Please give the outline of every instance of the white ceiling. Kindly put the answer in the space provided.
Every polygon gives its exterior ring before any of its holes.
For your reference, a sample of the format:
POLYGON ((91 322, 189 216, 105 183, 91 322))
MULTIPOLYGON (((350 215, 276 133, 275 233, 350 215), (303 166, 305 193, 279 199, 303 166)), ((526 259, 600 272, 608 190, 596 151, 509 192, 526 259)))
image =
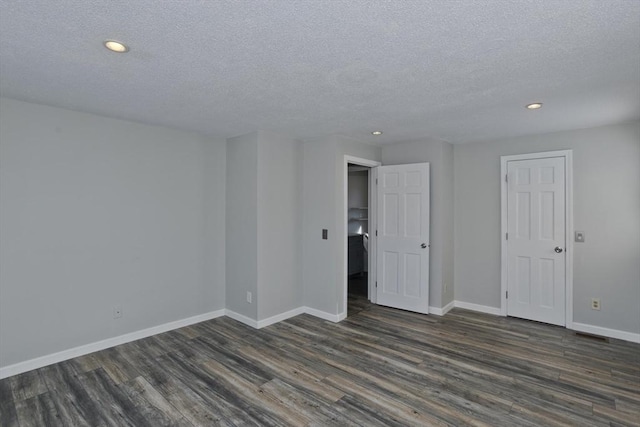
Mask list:
POLYGON ((376 144, 415 139, 437 139, 459 143, 612 124, 640 118, 640 1, 634 0, 461 0, 260 0, 207 1, 165 0, 40 0, 20 1, 0 0, 0 91, 3 96, 137 121, 191 130, 218 137, 229 137, 263 129, 307 139, 340 134, 376 144), (125 41, 132 50, 126 54, 111 53, 101 45, 108 38, 125 41), (523 105, 538 100, 545 104, 542 110, 528 112, 523 105), (384 135, 375 138, 369 132, 383 129, 384 135))

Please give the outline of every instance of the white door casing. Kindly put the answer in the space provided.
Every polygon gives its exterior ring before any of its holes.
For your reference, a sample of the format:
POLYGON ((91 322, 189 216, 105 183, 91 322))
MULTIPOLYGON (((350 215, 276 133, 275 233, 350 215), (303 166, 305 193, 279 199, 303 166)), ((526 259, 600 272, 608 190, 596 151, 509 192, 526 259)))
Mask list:
POLYGON ((371 300, 375 304, 375 292, 370 290, 375 289, 376 273, 375 263, 376 259, 377 244, 376 240, 371 238, 371 229, 374 228, 377 221, 377 193, 373 184, 376 176, 377 168, 381 163, 377 161, 348 155, 344 155, 343 164, 343 240, 342 244, 344 249, 343 264, 343 281, 341 289, 342 310, 339 303, 337 308, 338 312, 337 317, 338 321, 347 317, 348 295, 348 206, 348 168, 349 164, 353 164, 368 167, 370 168, 368 189, 370 235, 369 244, 368 259, 369 265, 368 284, 371 300))
POLYGON ((567 245, 566 202, 566 158, 563 156, 513 160, 506 161, 506 211, 507 233, 504 237, 506 244, 506 315, 513 316, 562 326, 566 325, 566 264, 567 245))
POLYGON ((429 303, 429 163, 402 165, 380 166, 377 171, 378 220, 377 225, 377 304, 428 314, 429 303))

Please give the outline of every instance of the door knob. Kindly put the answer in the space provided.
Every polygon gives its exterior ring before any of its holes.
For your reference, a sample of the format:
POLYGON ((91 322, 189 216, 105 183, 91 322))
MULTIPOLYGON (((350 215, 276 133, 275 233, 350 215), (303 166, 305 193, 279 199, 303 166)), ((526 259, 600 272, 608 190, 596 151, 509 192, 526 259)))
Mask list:
POLYGON ((557 253, 561 253, 563 252, 563 248, 562 248, 558 246, 554 248, 554 251, 557 253))
POLYGON ((427 248, 427 247, 426 243, 422 243, 421 246, 422 249, 427 248))

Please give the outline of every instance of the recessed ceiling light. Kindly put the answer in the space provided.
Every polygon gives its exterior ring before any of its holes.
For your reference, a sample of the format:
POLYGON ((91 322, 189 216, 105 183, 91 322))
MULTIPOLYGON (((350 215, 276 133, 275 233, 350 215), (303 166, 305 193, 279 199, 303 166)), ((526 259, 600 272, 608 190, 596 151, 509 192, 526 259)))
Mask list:
POLYGON ((108 40, 104 41, 104 46, 108 49, 114 52, 120 53, 124 53, 129 51, 129 48, 124 44, 120 42, 113 40, 108 40))
POLYGON ((543 104, 541 103, 533 103, 526 105, 526 108, 532 110, 539 109, 541 108, 543 104))
POLYGON ((370 133, 373 135, 378 136, 383 134, 383 132, 381 131, 374 131, 370 133))

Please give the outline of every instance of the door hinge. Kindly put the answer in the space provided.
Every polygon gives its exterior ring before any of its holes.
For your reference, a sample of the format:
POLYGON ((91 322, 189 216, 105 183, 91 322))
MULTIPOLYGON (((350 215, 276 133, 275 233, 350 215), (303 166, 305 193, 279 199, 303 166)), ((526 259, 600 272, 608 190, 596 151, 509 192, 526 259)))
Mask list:
POLYGON ((378 180, 377 177, 375 181, 376 185, 378 184, 378 180))
POLYGON ((505 233, 505 239, 508 240, 508 233, 505 233))
POLYGON ((376 289, 378 287, 378 283, 376 280, 375 285, 376 289))
POLYGON ((378 230, 376 230, 375 233, 376 236, 378 236, 378 230))
POLYGON ((508 182, 508 174, 505 174, 505 182, 508 182))
POLYGON ((506 299, 508 299, 508 289, 506 292, 506 299))

